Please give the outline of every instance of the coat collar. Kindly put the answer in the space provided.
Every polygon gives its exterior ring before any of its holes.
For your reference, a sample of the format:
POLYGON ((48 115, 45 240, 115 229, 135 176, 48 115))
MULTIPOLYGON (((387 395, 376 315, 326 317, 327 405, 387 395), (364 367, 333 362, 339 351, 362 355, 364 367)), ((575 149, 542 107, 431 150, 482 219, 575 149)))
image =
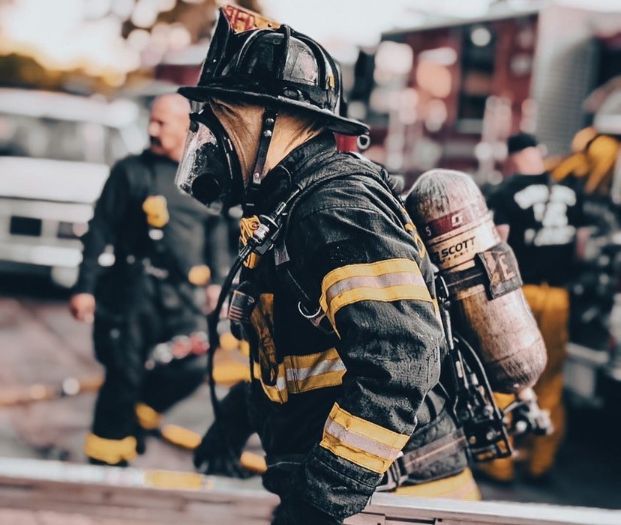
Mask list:
POLYGON ((332 132, 325 132, 302 144, 293 150, 276 166, 264 177, 258 194, 257 213, 268 213, 279 203, 286 198, 296 184, 300 183, 313 174, 313 167, 332 155, 336 154, 336 142, 332 132))

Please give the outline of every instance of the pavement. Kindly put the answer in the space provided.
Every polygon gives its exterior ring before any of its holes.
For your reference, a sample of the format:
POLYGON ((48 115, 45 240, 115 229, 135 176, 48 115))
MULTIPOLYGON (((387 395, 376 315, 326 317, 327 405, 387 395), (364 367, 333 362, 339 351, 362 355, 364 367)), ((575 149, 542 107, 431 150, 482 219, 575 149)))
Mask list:
MULTIPOLYGON (((98 378, 103 371, 93 358, 89 327, 75 322, 66 309, 67 293, 40 279, 0 277, 0 408, 0 456, 63 460, 71 462, 85 462, 81 451, 84 436, 89 428, 95 395, 94 391, 73 396, 44 401, 24 402, 9 406, 1 402, 17 392, 29 392, 30 385, 37 384, 58 387, 68 378, 98 378)), ((546 482, 535 484, 519 481, 509 485, 499 485, 482 480, 480 484, 485 499, 509 501, 548 503, 621 509, 621 449, 619 438, 619 411, 617 406, 615 411, 570 411, 567 437, 559 456, 556 469, 546 482)), ((166 421, 184 426, 200 433, 204 432, 212 418, 208 390, 205 385, 195 395, 176 406, 166 417, 166 421)), ((153 438, 148 438, 146 453, 135 461, 135 467, 192 471, 191 454, 153 438)), ((0 513, 0 523, 48 523, 43 517, 38 521, 20 521, 17 510, 9 521, 0 513)), ((252 439, 249 448, 254 451, 259 451, 258 439, 252 439)), ((261 485, 257 477, 249 482, 257 487, 261 485)), ((239 366, 238 360, 232 359, 233 366, 239 366)))

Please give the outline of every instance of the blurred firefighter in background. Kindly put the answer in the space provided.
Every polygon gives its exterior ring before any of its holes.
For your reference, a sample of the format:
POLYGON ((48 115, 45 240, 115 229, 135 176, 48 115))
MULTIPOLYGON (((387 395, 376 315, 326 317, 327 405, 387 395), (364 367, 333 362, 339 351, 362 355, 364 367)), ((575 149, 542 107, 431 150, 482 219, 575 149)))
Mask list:
MULTIPOLYGON (((496 224, 501 228, 508 226, 508 242, 515 252, 524 282, 524 293, 543 336, 548 354, 548 361, 545 369, 534 388, 541 408, 549 411, 554 430, 552 434, 545 436, 529 436, 518 452, 526 461, 527 473, 531 479, 542 479, 551 469, 564 434, 565 414, 562 398, 563 390, 563 367, 568 339, 569 297, 567 286, 576 273, 578 232, 584 221, 580 195, 568 186, 554 183, 550 174, 545 171, 542 152, 533 136, 521 133, 508 138, 508 162, 513 175, 504 180, 490 196, 488 204, 493 211, 496 224)), ((499 481, 512 481, 515 476, 515 466, 512 458, 494 461, 481 467, 484 473, 499 481)), ((507 396, 498 395, 499 404, 506 407, 512 399, 507 396)))
MULTIPOLYGON (((434 290, 432 266, 416 230, 387 181, 386 172, 366 160, 337 151, 334 133, 357 135, 367 133, 366 125, 339 115, 342 88, 339 68, 326 50, 310 38, 278 24, 235 32, 235 8, 227 7, 220 18, 197 86, 179 90, 195 103, 186 150, 178 174, 178 185, 203 203, 220 200, 227 206, 243 203, 244 213, 241 228, 241 245, 255 242, 254 232, 280 223, 282 229, 275 245, 246 259, 229 313, 250 342, 253 379, 249 391, 250 419, 236 422, 226 417, 231 406, 240 406, 229 397, 220 404, 222 414, 207 433, 194 459, 201 470, 210 471, 210 444, 234 436, 231 446, 239 454, 243 431, 257 430, 268 458, 264 486, 281 497, 274 524, 336 524, 363 509, 376 488, 421 496, 475 499, 480 496, 467 464, 464 439, 450 413, 446 392, 438 384, 445 343, 434 290)), ((244 398, 243 386, 230 393, 244 398)))
POLYGON ((595 194, 606 195, 610 192, 615 164, 618 160, 621 147, 618 138, 613 136, 599 133, 592 127, 587 127, 577 132, 572 141, 572 153, 552 168, 552 176, 555 181, 571 184, 580 184, 586 194, 595 194))
POLYGON ((96 358, 106 367, 105 380, 96 402, 92 432, 86 436, 85 453, 92 463, 124 466, 144 449, 144 431, 155 431, 159 426, 161 413, 192 393, 204 380, 204 361, 197 356, 206 344, 206 327, 202 308, 205 298, 204 287, 210 281, 210 268, 205 264, 206 212, 204 207, 179 192, 174 183, 177 164, 182 155, 188 122, 189 103, 177 93, 158 97, 152 105, 149 124, 150 148, 139 155, 126 157, 114 166, 98 200, 87 233, 83 238, 84 250, 78 281, 70 301, 70 310, 77 321, 94 322, 93 336, 96 358), (188 356, 147 370, 145 364, 153 347, 159 343, 173 340, 185 347, 188 356), (100 258, 108 246, 113 246, 115 261, 112 268, 104 269, 100 264, 100 258))

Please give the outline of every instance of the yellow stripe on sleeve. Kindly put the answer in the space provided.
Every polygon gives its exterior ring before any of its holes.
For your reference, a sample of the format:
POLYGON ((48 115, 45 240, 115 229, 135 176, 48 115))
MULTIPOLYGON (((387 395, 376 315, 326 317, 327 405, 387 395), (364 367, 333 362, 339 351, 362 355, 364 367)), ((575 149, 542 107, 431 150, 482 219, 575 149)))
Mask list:
POLYGON ((320 299, 320 305, 334 326, 336 313, 343 307, 358 302, 367 300, 389 302, 400 300, 416 300, 432 302, 428 287, 416 262, 411 260, 400 258, 371 263, 350 265, 335 269, 327 274, 322 281, 322 293, 320 299))
POLYGON ((372 422, 351 414, 335 403, 326 422, 322 440, 320 445, 340 457, 368 469, 381 474, 385 472, 393 461, 398 457, 402 449, 409 439, 408 435, 395 432, 372 422))

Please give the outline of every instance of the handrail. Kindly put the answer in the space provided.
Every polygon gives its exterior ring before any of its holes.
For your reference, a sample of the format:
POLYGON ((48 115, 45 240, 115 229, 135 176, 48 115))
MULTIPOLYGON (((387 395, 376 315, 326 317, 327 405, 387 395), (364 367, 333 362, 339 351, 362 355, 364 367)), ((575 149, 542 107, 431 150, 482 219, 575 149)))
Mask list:
MULTIPOLYGON (((31 459, 0 458, 0 516, 3 508, 70 512, 87 516, 111 518, 121 525, 124 517, 136 524, 137 515, 152 524, 181 523, 185 525, 221 523, 250 524, 269 523, 271 512, 279 499, 261 489, 258 480, 242 481, 187 472, 131 468, 124 469, 31 459)), ((621 525, 621 511, 540 504, 504 502, 475 502, 435 499, 426 499, 379 493, 374 495, 364 512, 347 520, 346 525, 397 525, 401 524, 454 525, 459 524, 484 525, 621 525)))

